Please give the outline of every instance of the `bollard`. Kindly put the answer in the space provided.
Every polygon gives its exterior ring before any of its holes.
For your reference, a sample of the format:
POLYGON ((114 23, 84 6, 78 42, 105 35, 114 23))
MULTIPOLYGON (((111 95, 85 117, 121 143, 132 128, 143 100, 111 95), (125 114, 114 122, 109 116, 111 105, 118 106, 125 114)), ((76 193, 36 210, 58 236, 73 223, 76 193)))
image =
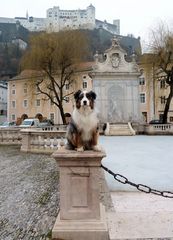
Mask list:
POLYGON ((75 240, 108 240, 108 231, 106 219, 106 215, 104 206, 100 202, 99 198, 100 190, 100 167, 102 158, 106 156, 103 152, 86 151, 82 152, 73 151, 65 150, 57 151, 52 155, 54 157, 58 164, 60 171, 60 211, 52 231, 52 239, 75 240))

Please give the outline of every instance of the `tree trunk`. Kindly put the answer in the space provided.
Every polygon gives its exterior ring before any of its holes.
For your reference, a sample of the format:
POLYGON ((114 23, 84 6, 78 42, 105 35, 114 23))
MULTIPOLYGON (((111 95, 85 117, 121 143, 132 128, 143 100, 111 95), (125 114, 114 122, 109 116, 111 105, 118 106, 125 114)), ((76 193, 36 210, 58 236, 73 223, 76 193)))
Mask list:
POLYGON ((163 116, 163 124, 166 124, 167 123, 168 113, 170 106, 171 101, 173 96, 173 85, 170 85, 170 92, 168 97, 166 103, 163 116))
POLYGON ((59 108, 62 120, 63 124, 66 124, 66 120, 63 107, 64 106, 60 105, 59 108))

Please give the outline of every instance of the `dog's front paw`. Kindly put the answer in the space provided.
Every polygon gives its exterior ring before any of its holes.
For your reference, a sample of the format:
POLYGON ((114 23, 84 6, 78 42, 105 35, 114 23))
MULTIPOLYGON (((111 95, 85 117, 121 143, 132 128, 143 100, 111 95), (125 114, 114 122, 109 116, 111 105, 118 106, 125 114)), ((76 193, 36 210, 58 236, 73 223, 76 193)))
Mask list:
POLYGON ((78 152, 83 152, 84 150, 84 148, 82 147, 80 147, 78 148, 77 149, 78 152))
POLYGON ((100 145, 96 145, 91 148, 95 151, 101 152, 102 151, 102 147, 100 145))

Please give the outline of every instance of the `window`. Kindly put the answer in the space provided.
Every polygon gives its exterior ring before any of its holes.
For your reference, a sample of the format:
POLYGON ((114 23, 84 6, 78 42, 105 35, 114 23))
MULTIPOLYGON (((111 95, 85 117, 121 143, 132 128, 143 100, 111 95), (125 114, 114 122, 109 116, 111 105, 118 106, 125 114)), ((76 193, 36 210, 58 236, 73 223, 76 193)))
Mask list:
POLYGON ((28 101, 25 99, 23 102, 23 106, 26 108, 28 105, 28 101))
POLYGON ((24 93, 27 93, 27 83, 24 83, 24 93))
POLYGON ((166 102, 166 97, 165 96, 161 96, 160 98, 161 100, 161 104, 165 104, 166 102))
POLYGON ((16 120, 16 118, 15 114, 12 114, 11 116, 11 120, 14 121, 16 120))
POLYGON ((146 78, 143 77, 139 78, 139 85, 145 85, 145 79, 146 78))
POLYGON ((160 83, 160 88, 163 89, 166 87, 166 83, 165 80, 161 80, 160 83))
POLYGON ((87 82, 83 82, 83 87, 84 89, 87 88, 87 82))
POLYGON ((15 89, 12 89, 12 93, 14 96, 16 92, 15 89))
POLYGON ((147 112, 142 112, 142 114, 144 122, 147 122, 147 112))
POLYGON ((68 90, 69 90, 69 84, 65 84, 65 89, 68 90))
POLYGON ((170 116, 169 121, 172 122, 173 122, 173 116, 170 116))
POLYGON ((36 106, 40 106, 41 104, 41 103, 40 99, 36 99, 36 106))
POLYGON ((140 103, 145 103, 146 99, 145 98, 145 93, 141 93, 140 96, 140 103))
POLYGON ((50 113, 50 120, 54 122, 55 118, 55 114, 54 113, 50 113))
POLYGON ((159 114, 159 119, 162 123, 163 119, 163 114, 159 114))
POLYGON ((16 106, 16 102, 14 101, 12 101, 12 108, 15 108, 16 106))
POLYGON ((24 89, 24 93, 27 93, 27 89, 25 87, 24 89))

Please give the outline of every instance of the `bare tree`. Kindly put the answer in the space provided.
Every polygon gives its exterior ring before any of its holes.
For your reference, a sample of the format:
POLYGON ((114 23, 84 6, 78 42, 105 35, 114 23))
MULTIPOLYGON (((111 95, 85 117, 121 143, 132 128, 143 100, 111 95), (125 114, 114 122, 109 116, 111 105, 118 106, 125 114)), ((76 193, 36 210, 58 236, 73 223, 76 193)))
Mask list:
POLYGON ((40 73, 40 77, 35 80, 35 84, 37 87, 38 93, 42 94, 49 100, 58 107, 60 112, 63 124, 65 124, 65 115, 64 111, 63 104, 67 96, 72 94, 74 92, 65 93, 64 89, 66 84, 72 85, 74 81, 74 75, 77 70, 78 63, 82 61, 86 56, 88 52, 88 46, 87 39, 84 33, 77 30, 75 31, 61 31, 57 33, 44 33, 33 35, 30 40, 30 46, 28 50, 24 56, 21 63, 22 69, 27 69, 38 70, 40 73))
POLYGON ((166 82, 169 88, 169 93, 166 99, 165 108, 164 106, 163 120, 162 118, 163 123, 167 123, 168 114, 170 106, 171 101, 173 96, 173 33, 169 31, 168 27, 164 24, 162 22, 156 30, 152 30, 151 32, 150 49, 150 54, 147 54, 146 56, 145 62, 153 68, 155 73, 156 80, 160 79, 159 78, 159 75, 164 74, 166 82))

